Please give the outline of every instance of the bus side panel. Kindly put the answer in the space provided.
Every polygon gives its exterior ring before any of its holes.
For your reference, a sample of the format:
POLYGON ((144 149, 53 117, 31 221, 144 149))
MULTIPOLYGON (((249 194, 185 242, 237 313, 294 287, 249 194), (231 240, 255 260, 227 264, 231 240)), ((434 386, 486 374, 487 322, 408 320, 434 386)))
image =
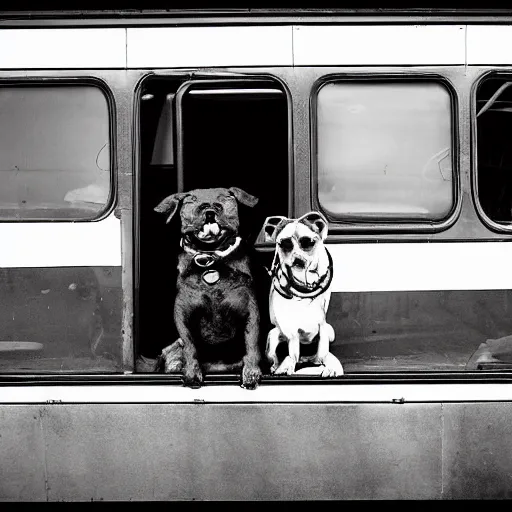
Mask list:
POLYGON ((443 405, 444 428, 443 451, 444 473, 444 496, 449 499, 512 499, 512 424, 510 420, 512 412, 512 403, 461 403, 459 404, 447 404, 443 405))
MULTIPOLYGON (((437 498, 441 496, 442 410, 439 404, 404 405, 386 404, 349 405, 314 404, 89 404, 72 405, 24 406, 35 417, 41 415, 44 435, 46 469, 48 481, 48 500, 176 500, 305 499, 366 499, 437 498)), ((8 489, 19 489, 19 477, 10 475, 8 469, 13 461, 3 458, 3 486, 8 489)), ((41 499, 40 484, 36 481, 27 483, 33 487, 19 492, 22 498, 41 499)), ((27 444, 36 442, 42 433, 26 431, 27 444)), ((18 430, 15 416, 11 416, 6 425, 18 430)))
POLYGON ((34 406, 2 406, 0 410, 0 452, 1 456, 0 469, 0 501, 45 501, 47 496, 46 485, 45 454, 45 440, 42 425, 43 421, 40 416, 42 408, 34 406))
POLYGON ((512 427, 509 420, 512 403, 373 405, 296 404, 211 405, 201 404, 8 406, 0 408, 1 433, 0 500, 125 500, 206 499, 289 499, 510 498, 512 474, 510 470, 512 427))

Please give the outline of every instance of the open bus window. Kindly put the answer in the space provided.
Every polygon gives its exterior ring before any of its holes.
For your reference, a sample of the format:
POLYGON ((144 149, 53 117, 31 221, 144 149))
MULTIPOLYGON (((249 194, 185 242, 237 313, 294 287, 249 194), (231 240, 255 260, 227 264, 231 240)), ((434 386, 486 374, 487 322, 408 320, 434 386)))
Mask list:
POLYGON ((454 203, 454 186, 452 162, 452 113, 450 92, 441 84, 431 81, 326 81, 316 94, 316 132, 318 201, 331 219, 365 219, 395 221, 413 220, 422 221, 441 221, 449 215, 454 203))
POLYGON ((509 224, 512 220, 512 146, 510 142, 512 123, 512 77, 505 77, 495 76, 482 81, 477 90, 476 97, 476 120, 477 166, 476 170, 477 188, 477 198, 484 213, 488 218, 497 223, 509 224))
POLYGON ((66 220, 82 220, 96 218, 105 210, 111 196, 111 168, 110 164, 109 111, 106 97, 99 87, 88 85, 58 85, 0 85, 0 217, 9 220, 61 219, 66 220))
MULTIPOLYGON (((138 231, 139 287, 136 311, 136 357, 151 360, 178 337, 175 327, 169 320, 169 312, 172 307, 176 277, 176 263, 180 235, 177 216, 167 226, 161 215, 154 211, 155 206, 169 194, 198 188, 237 187, 258 198, 260 202, 253 208, 239 208, 241 234, 250 245, 255 244, 259 232, 267 215, 289 215, 289 108, 286 92, 280 83, 270 78, 222 78, 189 80, 173 77, 148 77, 143 84, 140 96, 140 171, 138 183, 139 205, 138 231)), ((272 252, 261 251, 255 255, 261 259, 261 269, 271 264, 272 252)), ((261 310, 265 312, 269 307, 263 304, 261 310)), ((264 296, 268 301, 268 288, 264 296)))
POLYGON ((181 117, 178 135, 181 153, 181 166, 178 170, 179 187, 183 190, 214 187, 238 187, 259 198, 257 209, 250 212, 250 217, 241 219, 241 226, 246 228, 246 234, 252 242, 257 235, 267 215, 288 215, 288 108, 286 95, 281 86, 271 80, 240 81, 213 81, 208 83, 192 82, 182 90, 177 99, 181 117))

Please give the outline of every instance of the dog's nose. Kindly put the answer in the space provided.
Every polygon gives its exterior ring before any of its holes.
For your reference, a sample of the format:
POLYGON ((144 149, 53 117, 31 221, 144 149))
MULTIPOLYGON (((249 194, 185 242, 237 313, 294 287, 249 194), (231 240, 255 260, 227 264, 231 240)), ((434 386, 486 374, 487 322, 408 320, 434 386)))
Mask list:
POLYGON ((214 223, 215 221, 215 211, 211 209, 205 211, 205 219, 207 223, 214 223))
POLYGON ((300 269, 304 269, 305 267, 305 261, 300 258, 296 257, 295 257, 293 261, 293 266, 294 266, 300 269))

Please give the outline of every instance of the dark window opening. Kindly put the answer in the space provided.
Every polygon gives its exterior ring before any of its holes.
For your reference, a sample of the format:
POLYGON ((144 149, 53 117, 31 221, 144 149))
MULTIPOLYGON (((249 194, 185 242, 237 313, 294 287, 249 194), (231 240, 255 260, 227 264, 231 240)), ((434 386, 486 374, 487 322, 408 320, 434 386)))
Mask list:
MULTIPOLYGON (((140 97, 140 167, 138 181, 138 248, 138 288, 136 298, 136 356, 138 360, 138 371, 151 371, 151 366, 162 349, 178 338, 173 319, 175 284, 177 275, 176 266, 180 237, 178 215, 168 225, 161 214, 154 212, 155 205, 172 193, 200 188, 221 187, 238 187, 259 198, 259 203, 253 208, 239 206, 241 233, 251 247, 254 243, 267 215, 289 215, 289 117, 287 96, 281 85, 275 80, 267 79, 196 81, 190 82, 177 78, 151 77, 144 82, 140 97)), ((255 252, 260 268, 271 263, 272 252, 255 252)), ((268 301, 268 286, 261 298, 268 301)), ((268 305, 264 303, 261 308, 265 316, 268 305)))
POLYGON ((477 128, 477 180, 478 200, 485 215, 495 222, 508 224, 512 221, 512 146, 511 142, 512 118, 512 77, 494 77, 485 80, 479 85, 476 96, 477 128))
MULTIPOLYGON (((259 198, 257 207, 241 218, 241 226, 246 228, 245 235, 253 242, 267 215, 288 215, 288 108, 285 92, 272 81, 256 81, 231 84, 224 82, 208 84, 194 83, 181 94, 180 107, 182 119, 180 136, 182 141, 182 187, 184 191, 196 188, 223 187, 238 187, 259 198)), ((240 208, 241 215, 247 212, 240 208)))

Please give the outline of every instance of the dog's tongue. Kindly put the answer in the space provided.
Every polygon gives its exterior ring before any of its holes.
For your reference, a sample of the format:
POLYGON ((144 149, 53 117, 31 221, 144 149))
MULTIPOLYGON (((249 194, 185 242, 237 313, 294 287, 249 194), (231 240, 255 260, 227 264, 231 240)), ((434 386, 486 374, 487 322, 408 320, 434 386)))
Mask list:
POLYGON ((208 223, 204 225, 202 230, 198 233, 198 237, 202 239, 205 238, 218 235, 220 231, 219 225, 216 223, 208 223))

